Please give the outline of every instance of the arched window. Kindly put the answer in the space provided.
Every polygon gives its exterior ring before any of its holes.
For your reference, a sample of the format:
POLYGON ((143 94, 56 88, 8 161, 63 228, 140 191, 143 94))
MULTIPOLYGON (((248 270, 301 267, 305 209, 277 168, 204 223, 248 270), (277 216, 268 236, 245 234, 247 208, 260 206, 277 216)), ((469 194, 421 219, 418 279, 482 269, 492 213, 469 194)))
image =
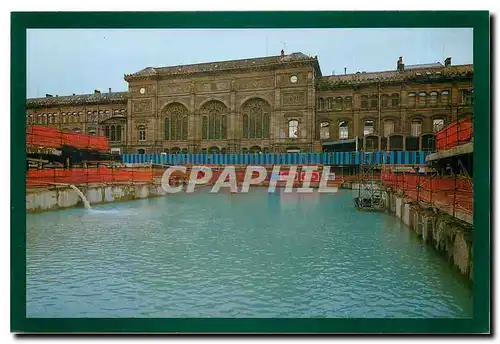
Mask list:
POLYGON ((391 95, 391 106, 394 107, 398 107, 399 105, 399 94, 394 93, 394 94, 391 95))
POLYGON ((413 119, 411 123, 411 136, 415 137, 419 137, 421 134, 422 125, 422 121, 419 119, 413 119))
POLYGON ((53 120, 53 118, 52 114, 49 114, 48 119, 48 123, 51 124, 52 124, 53 120))
POLYGON ((342 110, 343 106, 343 101, 342 97, 337 97, 335 100, 335 107, 334 107, 336 111, 342 110))
POLYGON ((433 132, 437 132, 444 128, 445 124, 445 120, 441 118, 439 119, 434 119, 433 122, 433 132))
POLYGON ((110 136, 110 128, 109 126, 105 126, 105 134, 106 138, 108 138, 109 140, 110 136))
POLYGON ((383 131, 384 137, 387 137, 394 133, 394 121, 390 120, 386 120, 384 123, 384 133, 383 131))
POLYGON ((364 126, 363 133, 364 136, 370 135, 374 133, 374 121, 372 120, 368 120, 364 122, 364 126))
POLYGON ((138 139, 141 143, 142 142, 146 141, 146 127, 143 125, 139 125, 138 128, 138 139))
POLYGON ((426 94, 425 92, 421 92, 420 91, 419 96, 418 102, 419 106, 425 106, 426 104, 426 94))
POLYGON ((431 91, 429 95, 430 96, 429 101, 429 105, 432 106, 437 106, 438 100, 438 93, 435 91, 431 91))
MULTIPOLYGON (((243 119, 243 137, 248 139, 261 138, 269 138, 270 118, 270 114, 271 108, 269 104, 265 101, 258 98, 248 100, 242 107, 243 119)), ((224 120, 225 122, 225 115, 224 120)))
POLYGON ((345 96, 344 102, 345 108, 348 109, 352 109, 352 97, 350 96, 346 97, 345 96))
POLYGON ((318 101, 318 108, 320 111, 324 110, 325 104, 325 102, 323 98, 319 98, 318 101))
POLYGON ((330 131, 329 122, 321 122, 320 125, 320 139, 324 140, 325 139, 329 139, 330 137, 330 131))
POLYGON ((370 99, 370 108, 377 108, 378 106, 378 96, 371 96, 370 99))
POLYGON ((408 107, 414 107, 416 104, 416 94, 412 92, 408 94, 408 107))
POLYGON ((226 112, 227 110, 224 104, 218 101, 210 101, 203 106, 201 110, 202 118, 202 139, 227 139, 227 125, 226 112))
POLYGON ((368 108, 368 98, 369 100, 368 96, 364 95, 362 96, 361 97, 361 108, 365 109, 368 108))
POLYGON ((348 139, 349 135, 348 121, 341 121, 339 124, 339 139, 348 139))
POLYGON ((333 104, 334 102, 332 97, 328 97, 327 100, 327 109, 330 110, 333 108, 333 104))
POLYGON ((110 141, 115 141, 116 139, 116 129, 114 125, 112 125, 111 128, 110 141))
POLYGON ((220 151, 218 147, 217 146, 213 146, 208 149, 208 153, 219 153, 220 151))
POLYGON ((288 137, 291 138, 298 138, 298 128, 299 122, 296 120, 290 120, 288 123, 288 137))
POLYGON ((449 102, 449 91, 445 90, 446 91, 441 92, 441 104, 443 105, 447 105, 449 102))
POLYGON ((183 105, 179 103, 169 104, 162 112, 162 116, 164 117, 164 140, 187 140, 188 124, 187 116, 188 112, 187 108, 183 105))

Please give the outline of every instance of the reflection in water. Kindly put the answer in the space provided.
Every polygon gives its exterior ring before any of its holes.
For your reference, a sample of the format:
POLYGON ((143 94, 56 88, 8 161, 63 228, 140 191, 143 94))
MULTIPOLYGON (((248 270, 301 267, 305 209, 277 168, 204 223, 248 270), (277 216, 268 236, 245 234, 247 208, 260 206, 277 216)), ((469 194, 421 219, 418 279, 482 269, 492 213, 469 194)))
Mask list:
POLYGON ((92 210, 76 209, 27 215, 27 316, 32 317, 468 317, 472 315, 472 292, 461 277, 431 248, 423 243, 402 223, 387 214, 354 211, 352 204, 353 192, 342 190, 335 194, 287 194, 280 190, 268 194, 266 188, 253 188, 249 194, 211 193, 207 190, 194 194, 184 193, 137 201, 96 206, 92 210))

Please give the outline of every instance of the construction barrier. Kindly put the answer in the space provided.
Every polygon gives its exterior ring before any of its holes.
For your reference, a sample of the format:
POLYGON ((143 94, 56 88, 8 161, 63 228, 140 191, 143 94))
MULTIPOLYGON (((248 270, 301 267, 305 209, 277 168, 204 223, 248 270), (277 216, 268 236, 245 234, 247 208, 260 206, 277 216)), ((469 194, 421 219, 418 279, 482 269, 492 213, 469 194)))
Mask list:
POLYGON ((198 154, 121 154, 121 161, 126 164, 139 164, 150 163, 164 165, 184 165, 188 164, 199 165, 281 165, 310 164, 333 165, 344 166, 366 164, 385 165, 383 164, 396 165, 424 165, 426 156, 433 151, 388 151, 365 152, 359 151, 355 152, 308 153, 275 153, 253 154, 249 153, 233 154, 202 153, 198 154))
POLYGON ((77 184, 100 183, 129 182, 152 182, 154 177, 160 177, 163 173, 164 169, 159 169, 139 168, 135 169, 131 168, 112 168, 104 167, 91 168, 52 169, 30 170, 27 171, 27 186, 31 186, 57 184, 77 184))
POLYGON ((473 128, 472 117, 467 117, 450 124, 438 132, 436 134, 436 150, 445 150, 453 148, 457 146, 471 141, 473 136, 473 128))
POLYGON ((380 179, 383 185, 390 187, 401 193, 406 197, 429 206, 434 206, 455 216, 457 211, 472 216, 473 212, 473 185, 470 178, 462 176, 447 176, 445 177, 439 176, 412 174, 414 175, 405 174, 382 173, 380 179))
POLYGON ((106 137, 94 136, 82 133, 66 132, 61 131, 55 128, 34 125, 32 126, 27 126, 26 135, 26 142, 27 146, 32 146, 46 148, 51 148, 60 149, 64 146, 73 147, 77 149, 87 149, 105 152, 109 151, 109 145, 106 137))

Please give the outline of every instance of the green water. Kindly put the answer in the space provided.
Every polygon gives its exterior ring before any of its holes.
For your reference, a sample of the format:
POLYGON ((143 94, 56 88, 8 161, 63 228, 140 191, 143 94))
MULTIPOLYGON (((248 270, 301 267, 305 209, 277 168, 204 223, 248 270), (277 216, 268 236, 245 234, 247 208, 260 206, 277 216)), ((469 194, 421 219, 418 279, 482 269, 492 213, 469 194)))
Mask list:
POLYGON ((421 242, 410 229, 388 214, 357 212, 352 205, 353 192, 341 189, 337 194, 285 194, 282 189, 269 195, 265 188, 256 188, 248 194, 211 194, 205 191, 194 194, 181 193, 160 198, 96 206, 92 210, 76 209, 27 215, 27 317, 472 317, 472 291, 463 278, 434 250, 421 242))

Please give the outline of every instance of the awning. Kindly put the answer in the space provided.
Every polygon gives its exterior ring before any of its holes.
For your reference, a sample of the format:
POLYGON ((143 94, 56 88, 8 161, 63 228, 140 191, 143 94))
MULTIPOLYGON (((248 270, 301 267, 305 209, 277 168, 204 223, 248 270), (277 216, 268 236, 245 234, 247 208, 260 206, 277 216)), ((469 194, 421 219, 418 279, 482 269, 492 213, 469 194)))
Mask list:
POLYGON ((326 146, 339 145, 350 143, 355 143, 356 141, 356 139, 348 139, 344 140, 340 140, 336 141, 324 142, 323 141, 322 146, 326 146))

